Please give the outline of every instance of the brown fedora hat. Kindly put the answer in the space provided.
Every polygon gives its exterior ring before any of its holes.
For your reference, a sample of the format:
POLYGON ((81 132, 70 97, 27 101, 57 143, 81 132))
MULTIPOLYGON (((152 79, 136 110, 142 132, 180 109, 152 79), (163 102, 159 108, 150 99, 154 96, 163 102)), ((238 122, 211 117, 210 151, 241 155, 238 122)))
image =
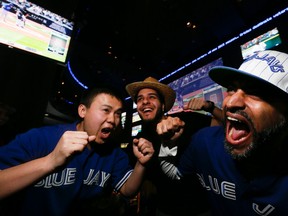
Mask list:
POLYGON ((142 81, 131 83, 126 85, 126 90, 131 97, 134 102, 135 102, 136 98, 137 95, 140 90, 144 88, 150 88, 155 90, 160 94, 161 94, 164 99, 165 111, 165 112, 169 111, 172 107, 175 101, 176 97, 176 92, 169 86, 161 83, 156 79, 152 77, 149 77, 142 81))

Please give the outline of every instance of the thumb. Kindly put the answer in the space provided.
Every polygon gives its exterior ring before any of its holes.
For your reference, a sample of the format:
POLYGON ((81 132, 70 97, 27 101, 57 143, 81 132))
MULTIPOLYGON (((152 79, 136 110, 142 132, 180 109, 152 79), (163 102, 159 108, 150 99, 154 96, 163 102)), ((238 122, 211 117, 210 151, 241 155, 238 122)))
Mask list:
POLYGON ((94 141, 96 138, 96 136, 94 135, 92 135, 88 137, 88 142, 94 141))
POLYGON ((133 144, 137 145, 139 143, 139 139, 135 138, 133 140, 133 144))

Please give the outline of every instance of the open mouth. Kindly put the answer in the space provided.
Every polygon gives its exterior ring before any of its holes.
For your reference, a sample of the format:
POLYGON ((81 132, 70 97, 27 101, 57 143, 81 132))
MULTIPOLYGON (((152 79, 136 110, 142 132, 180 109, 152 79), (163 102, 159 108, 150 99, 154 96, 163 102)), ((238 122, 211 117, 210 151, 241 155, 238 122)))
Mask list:
POLYGON ((101 136, 103 139, 108 138, 113 130, 114 129, 110 128, 106 127, 108 128, 102 128, 101 131, 101 136))
POLYGON ((146 108, 141 109, 141 116, 145 119, 147 120, 148 119, 154 118, 154 114, 153 109, 149 107, 144 107, 146 108))
POLYGON ((144 108, 142 111, 143 113, 152 112, 152 109, 150 108, 144 108))
POLYGON ((252 141, 252 127, 250 123, 246 118, 241 115, 237 114, 231 114, 227 116, 226 125, 226 141, 232 146, 236 149, 243 150, 247 149, 252 141))

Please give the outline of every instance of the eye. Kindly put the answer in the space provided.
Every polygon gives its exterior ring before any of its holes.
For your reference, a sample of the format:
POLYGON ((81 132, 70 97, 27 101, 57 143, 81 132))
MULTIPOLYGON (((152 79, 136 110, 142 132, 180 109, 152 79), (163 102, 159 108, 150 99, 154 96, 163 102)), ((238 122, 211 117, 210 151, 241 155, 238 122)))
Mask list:
POLYGON ((228 92, 232 92, 236 91, 236 87, 231 85, 229 86, 228 86, 226 91, 228 92))
POLYGON ((122 116, 122 112, 117 112, 114 114, 121 117, 122 116))
POLYGON ((242 88, 244 92, 245 90, 245 93, 252 96, 261 97, 265 97, 265 94, 268 94, 263 92, 268 92, 265 89, 265 87, 263 87, 260 85, 251 85, 250 82, 247 82, 246 85, 245 84, 242 88))
POLYGON ((159 98, 155 95, 150 95, 149 98, 152 99, 157 99, 159 98))
POLYGON ((137 103, 143 100, 143 98, 141 97, 137 97, 136 102, 137 103))
POLYGON ((106 113, 109 113, 111 111, 107 108, 105 108, 102 110, 106 113))

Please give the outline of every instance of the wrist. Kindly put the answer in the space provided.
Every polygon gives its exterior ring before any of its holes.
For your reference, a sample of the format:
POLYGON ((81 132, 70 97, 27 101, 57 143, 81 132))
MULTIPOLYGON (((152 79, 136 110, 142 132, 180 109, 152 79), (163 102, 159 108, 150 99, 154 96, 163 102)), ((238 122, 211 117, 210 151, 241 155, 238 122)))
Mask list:
POLYGON ((215 107, 215 106, 214 102, 208 100, 206 101, 208 104, 208 106, 204 108, 202 109, 207 112, 212 113, 215 107))

